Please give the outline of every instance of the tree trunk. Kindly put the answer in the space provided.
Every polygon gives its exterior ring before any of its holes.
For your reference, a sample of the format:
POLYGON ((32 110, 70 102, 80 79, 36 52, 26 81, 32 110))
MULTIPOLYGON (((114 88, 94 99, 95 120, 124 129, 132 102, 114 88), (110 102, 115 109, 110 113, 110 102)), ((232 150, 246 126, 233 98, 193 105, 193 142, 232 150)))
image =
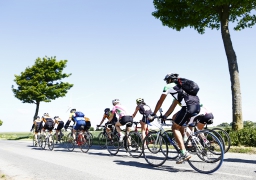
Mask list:
POLYGON ((239 73, 237 59, 232 43, 228 26, 229 20, 229 9, 228 7, 224 7, 220 13, 221 27, 222 38, 223 40, 225 50, 227 58, 230 76, 231 83, 232 99, 232 108, 233 118, 232 129, 234 130, 238 130, 243 128, 242 108, 241 97, 240 82, 239 77, 239 73))
POLYGON ((37 118, 39 110, 40 101, 38 102, 36 102, 36 111, 35 112, 33 121, 37 118))

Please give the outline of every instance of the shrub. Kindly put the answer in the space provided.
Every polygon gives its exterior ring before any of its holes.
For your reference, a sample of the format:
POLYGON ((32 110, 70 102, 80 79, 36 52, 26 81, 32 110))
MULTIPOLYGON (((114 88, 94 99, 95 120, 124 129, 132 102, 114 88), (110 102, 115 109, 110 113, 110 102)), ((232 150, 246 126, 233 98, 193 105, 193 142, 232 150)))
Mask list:
POLYGON ((229 133, 231 141, 231 145, 236 146, 241 146, 239 145, 247 146, 256 147, 256 127, 254 126, 248 126, 240 130, 236 131, 234 131, 227 129, 225 130, 229 133))
POLYGON ((90 127, 89 131, 94 131, 94 127, 90 127))

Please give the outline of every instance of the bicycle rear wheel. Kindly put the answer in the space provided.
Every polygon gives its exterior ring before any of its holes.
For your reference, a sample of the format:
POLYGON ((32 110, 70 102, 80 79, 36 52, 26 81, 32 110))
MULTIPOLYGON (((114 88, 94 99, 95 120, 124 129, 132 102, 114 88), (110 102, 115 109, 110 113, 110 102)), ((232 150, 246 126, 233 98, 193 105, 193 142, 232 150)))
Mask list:
POLYGON ((74 150, 75 145, 74 142, 75 144, 73 137, 74 136, 70 133, 69 133, 66 138, 66 142, 65 143, 68 150, 69 152, 70 150, 70 152, 74 150))
POLYGON ((188 160, 189 165, 195 170, 200 173, 204 173, 207 174, 212 173, 219 169, 222 164, 224 155, 224 151, 222 145, 220 141, 213 133, 206 130, 202 130, 204 131, 200 131, 196 132, 194 136, 190 136, 188 140, 191 140, 193 146, 195 150, 194 152, 190 151, 194 156, 188 160))
POLYGON ((87 153, 89 150, 91 146, 90 141, 90 134, 84 134, 84 138, 82 135, 78 137, 80 142, 81 142, 81 146, 80 144, 81 151, 84 153, 87 153))
POLYGON ((168 157, 168 147, 166 142, 163 136, 157 132, 153 132, 155 133, 149 133, 145 138, 143 141, 143 144, 146 144, 146 147, 142 146, 143 148, 143 154, 145 159, 147 163, 153 166, 160 166, 163 164, 164 164, 168 157))
POLYGON ((46 145, 46 139, 45 135, 41 135, 40 138, 39 147, 40 145, 41 149, 45 149, 46 145))
POLYGON ((54 148, 54 140, 52 135, 50 134, 47 140, 48 142, 48 147, 50 151, 51 149, 51 152, 54 148))
MULTIPOLYGON (((164 139, 166 140, 168 147, 168 158, 171 159, 176 159, 179 155, 178 151, 177 151, 173 145, 171 144, 167 138, 164 139)), ((176 143, 175 139, 174 138, 174 136, 172 130, 167 130, 164 132, 166 132, 170 139, 174 140, 173 141, 174 142, 176 143)), ((179 146, 177 144, 175 145, 179 146)))
POLYGON ((104 149, 102 148, 106 148, 106 134, 105 136, 104 132, 101 132, 98 136, 97 140, 98 138, 98 143, 97 143, 100 147, 100 148, 104 149))
POLYGON ((224 144, 223 148, 224 148, 225 153, 229 151, 231 143, 230 141, 230 137, 228 133, 224 130, 220 128, 213 128, 212 130, 218 133, 222 139, 222 140, 224 144))
POLYGON ((130 155, 135 158, 139 158, 142 154, 142 141, 141 137, 138 132, 137 134, 135 131, 129 133, 128 138, 126 143, 128 146, 128 148, 127 148, 130 155))
POLYGON ((109 136, 109 133, 108 136, 106 138, 106 144, 108 152, 112 155, 116 155, 118 153, 120 146, 119 140, 119 136, 116 135, 112 133, 111 132, 109 136), (110 137, 112 138, 109 138, 110 137))
POLYGON ((90 148, 93 144, 93 137, 92 133, 88 132, 90 140, 90 143, 89 141, 90 144, 90 148))

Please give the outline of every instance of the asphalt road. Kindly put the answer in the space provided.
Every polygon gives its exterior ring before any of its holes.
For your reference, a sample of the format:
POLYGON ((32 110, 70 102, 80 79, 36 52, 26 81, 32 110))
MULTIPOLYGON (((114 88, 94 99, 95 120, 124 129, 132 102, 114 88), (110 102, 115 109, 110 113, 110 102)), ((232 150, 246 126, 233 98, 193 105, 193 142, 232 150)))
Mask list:
POLYGON ((38 180, 45 179, 49 180, 54 179, 68 180, 73 179, 99 180, 102 179, 121 180, 125 179, 129 180, 133 179, 140 180, 175 179, 205 179, 209 180, 214 179, 230 179, 234 180, 247 179, 256 179, 256 155, 229 153, 225 154, 225 159, 220 169, 212 174, 201 174, 193 170, 187 163, 178 165, 176 165, 174 161, 168 160, 162 167, 153 167, 147 164, 144 158, 131 158, 126 152, 122 151, 117 154, 117 156, 110 156, 106 149, 100 149, 96 146, 92 146, 88 153, 82 153, 79 148, 75 148, 74 152, 67 152, 64 147, 57 146, 53 151, 45 150, 31 146, 32 142, 28 141, 16 141, 0 140, 0 171, 15 180, 38 180))

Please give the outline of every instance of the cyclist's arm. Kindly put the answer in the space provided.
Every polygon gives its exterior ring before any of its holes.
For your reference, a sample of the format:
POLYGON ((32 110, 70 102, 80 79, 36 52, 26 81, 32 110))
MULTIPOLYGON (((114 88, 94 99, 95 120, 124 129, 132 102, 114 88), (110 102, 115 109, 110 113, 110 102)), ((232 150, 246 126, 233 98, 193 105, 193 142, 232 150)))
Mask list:
POLYGON ((99 125, 100 127, 106 118, 106 116, 105 113, 99 125))
POLYGON ((133 113, 132 117, 134 118, 136 115, 139 109, 139 106, 137 106, 134 113, 133 113))
POLYGON ((161 108, 162 104, 164 101, 167 95, 168 94, 162 94, 160 97, 160 98, 157 103, 155 109, 153 113, 156 114, 159 109, 161 108))
POLYGON ((116 112, 111 111, 108 119, 110 123, 110 120, 111 122, 114 116, 114 113, 116 112))
POLYGON ((173 112, 177 104, 179 104, 179 102, 175 99, 174 99, 171 105, 168 110, 165 114, 164 116, 167 117, 173 112))

